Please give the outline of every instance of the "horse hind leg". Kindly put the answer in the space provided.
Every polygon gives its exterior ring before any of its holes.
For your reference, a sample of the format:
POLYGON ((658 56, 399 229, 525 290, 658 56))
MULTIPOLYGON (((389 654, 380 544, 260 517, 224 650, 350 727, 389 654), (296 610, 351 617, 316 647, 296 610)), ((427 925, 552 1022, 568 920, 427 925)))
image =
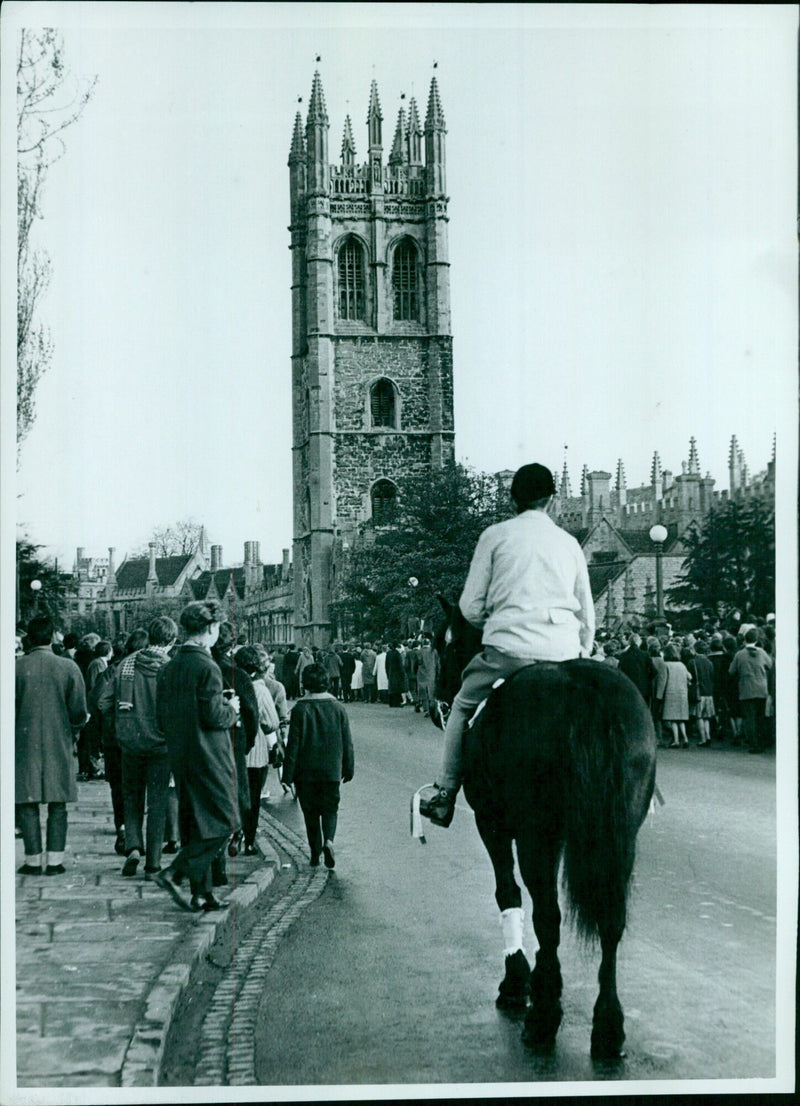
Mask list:
POLYGON ((600 991, 594 1008, 591 1041, 591 1057, 597 1061, 614 1061, 624 1057, 623 1044, 625 1039, 623 1010, 618 997, 616 985, 616 966, 617 950, 626 922, 623 915, 600 926, 600 934, 602 957, 598 976, 600 991))
POLYGON ((534 931, 539 945, 530 981, 530 1005, 525 1018, 523 1042, 538 1053, 552 1050, 562 1017, 561 997, 562 979, 558 953, 561 917, 557 891, 558 845, 556 840, 548 841, 543 833, 536 841, 518 841, 517 846, 522 874, 532 898, 534 931))

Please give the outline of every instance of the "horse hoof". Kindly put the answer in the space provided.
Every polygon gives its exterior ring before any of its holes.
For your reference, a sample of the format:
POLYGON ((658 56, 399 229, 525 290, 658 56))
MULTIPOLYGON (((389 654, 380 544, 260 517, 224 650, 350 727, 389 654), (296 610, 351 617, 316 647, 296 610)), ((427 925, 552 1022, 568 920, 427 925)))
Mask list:
POLYGON ((562 1011, 560 1001, 546 1007, 542 1006, 531 1006, 528 1011, 522 1036, 523 1043, 532 1050, 541 1053, 550 1051, 554 1048, 556 1036, 562 1019, 562 1011))
POLYGON ((505 957, 505 975, 499 986, 496 1004, 499 1009, 517 1010, 526 1008, 530 989, 531 970, 524 952, 520 949, 505 957))
POLYGON ((599 1063, 614 1064, 626 1058, 626 1054, 623 1048, 623 1039, 609 1040, 593 1034, 591 1045, 591 1056, 592 1060, 599 1063))

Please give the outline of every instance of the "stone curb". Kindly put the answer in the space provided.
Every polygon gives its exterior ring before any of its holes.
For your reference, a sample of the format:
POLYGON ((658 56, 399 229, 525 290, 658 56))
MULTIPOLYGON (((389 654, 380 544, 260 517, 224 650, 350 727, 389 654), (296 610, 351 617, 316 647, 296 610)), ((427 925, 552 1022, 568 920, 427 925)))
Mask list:
POLYGON ((147 995, 145 1011, 135 1028, 121 1068, 121 1087, 158 1085, 166 1040, 178 1003, 217 937, 233 924, 235 912, 252 906, 270 886, 280 864, 279 857, 261 828, 257 832, 258 846, 264 857, 264 864, 249 874, 227 898, 232 907, 221 915, 205 915, 198 918, 194 928, 181 943, 170 962, 161 972, 147 995))

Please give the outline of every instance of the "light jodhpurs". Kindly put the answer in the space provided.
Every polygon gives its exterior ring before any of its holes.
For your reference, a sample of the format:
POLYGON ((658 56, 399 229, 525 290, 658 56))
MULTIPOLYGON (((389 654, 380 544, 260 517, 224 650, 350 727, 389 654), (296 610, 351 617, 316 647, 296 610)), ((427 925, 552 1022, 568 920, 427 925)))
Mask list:
POLYGON ((462 767, 463 735, 467 722, 480 702, 487 698, 496 680, 507 678, 515 672, 536 662, 530 659, 516 657, 502 652, 491 646, 487 646, 468 663, 462 674, 462 685, 453 702, 444 733, 444 746, 440 772, 437 782, 440 787, 457 792, 462 783, 462 767))

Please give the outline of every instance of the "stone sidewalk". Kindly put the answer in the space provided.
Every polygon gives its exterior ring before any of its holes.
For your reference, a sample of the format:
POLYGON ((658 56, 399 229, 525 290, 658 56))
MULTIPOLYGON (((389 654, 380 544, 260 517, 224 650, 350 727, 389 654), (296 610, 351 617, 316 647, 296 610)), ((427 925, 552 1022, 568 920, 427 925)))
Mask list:
MULTIPOLYGON (((163 890, 144 880, 142 859, 136 878, 121 877, 123 859, 114 852, 115 835, 108 784, 101 781, 78 784, 78 803, 70 804, 65 876, 16 876, 16 933, 17 1087, 140 1086, 155 1085, 171 1018, 194 967, 213 943, 221 926, 236 925, 237 914, 254 902, 270 884, 280 861, 263 833, 257 839, 261 857, 227 859, 230 887, 218 890, 233 903, 229 911, 195 915, 181 910, 163 890)), ((16 840, 16 869, 24 862, 22 841, 16 840)))

